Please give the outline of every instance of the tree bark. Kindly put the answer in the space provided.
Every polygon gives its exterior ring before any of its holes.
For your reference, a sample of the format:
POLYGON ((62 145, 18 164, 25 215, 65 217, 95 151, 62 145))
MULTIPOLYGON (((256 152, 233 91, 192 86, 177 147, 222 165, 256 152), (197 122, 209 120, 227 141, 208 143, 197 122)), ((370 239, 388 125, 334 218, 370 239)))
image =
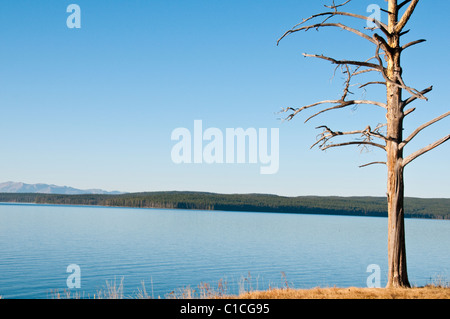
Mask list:
POLYGON ((390 141, 391 147, 388 147, 388 159, 387 163, 388 169, 388 265, 388 280, 387 287, 410 287, 407 274, 406 253, 405 237, 404 214, 404 190, 403 175, 402 156, 401 151, 396 150, 397 144, 390 141))
POLYGON ((398 18, 397 0, 389 0, 389 23, 388 27, 391 34, 388 39, 388 43, 391 51, 387 56, 388 61, 387 76, 393 83, 387 83, 387 140, 386 144, 387 158, 387 167, 388 171, 387 182, 388 218, 388 280, 387 287, 410 287, 407 274, 404 216, 404 191, 403 168, 403 149, 399 147, 403 139, 402 135, 404 114, 402 108, 402 90, 399 86, 399 81, 397 75, 401 75, 400 54, 401 56, 400 37, 395 30, 398 18))

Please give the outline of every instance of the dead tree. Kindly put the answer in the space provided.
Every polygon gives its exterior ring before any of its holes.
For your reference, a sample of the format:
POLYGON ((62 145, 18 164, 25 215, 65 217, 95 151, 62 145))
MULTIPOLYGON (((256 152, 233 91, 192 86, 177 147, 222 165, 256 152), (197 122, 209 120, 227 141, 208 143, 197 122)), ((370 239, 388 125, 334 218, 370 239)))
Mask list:
POLYGON ((402 77, 401 56, 404 50, 425 41, 421 39, 404 44, 399 40, 408 32, 405 28, 420 0, 387 0, 387 9, 381 9, 388 17, 388 22, 384 23, 375 18, 348 12, 342 10, 351 0, 337 5, 333 0, 331 5, 326 6, 326 11, 311 16, 287 31, 278 41, 290 34, 301 31, 318 30, 327 27, 336 28, 347 31, 371 43, 375 51, 363 60, 342 60, 322 55, 303 54, 307 57, 312 57, 328 61, 340 68, 346 76, 345 87, 340 99, 322 101, 300 107, 287 107, 282 111, 289 113, 285 119, 289 120, 306 109, 323 107, 305 120, 306 122, 320 114, 350 106, 361 105, 375 106, 386 111, 386 123, 379 124, 374 127, 368 126, 361 130, 345 131, 335 131, 324 125, 317 127, 322 130, 317 140, 311 147, 316 146, 323 150, 335 147, 351 145, 366 147, 372 146, 382 149, 386 152, 386 161, 379 161, 366 164, 360 167, 376 164, 383 164, 387 166, 388 239, 388 280, 387 287, 409 287, 406 259, 404 217, 404 170, 407 165, 420 156, 449 140, 450 134, 404 157, 403 152, 407 144, 424 129, 450 115, 448 112, 421 125, 407 137, 403 137, 403 122, 406 116, 414 112, 415 108, 407 108, 411 103, 419 99, 427 100, 426 94, 432 90, 431 86, 420 91, 407 85, 402 77), (376 76, 373 80, 359 85, 362 90, 378 84, 386 87, 386 102, 361 99, 349 99, 352 80, 363 74, 376 76), (373 26, 356 29, 335 20, 344 18, 362 23, 366 26, 368 21, 373 26), (337 137, 353 137, 353 140, 337 143, 331 142, 337 137))

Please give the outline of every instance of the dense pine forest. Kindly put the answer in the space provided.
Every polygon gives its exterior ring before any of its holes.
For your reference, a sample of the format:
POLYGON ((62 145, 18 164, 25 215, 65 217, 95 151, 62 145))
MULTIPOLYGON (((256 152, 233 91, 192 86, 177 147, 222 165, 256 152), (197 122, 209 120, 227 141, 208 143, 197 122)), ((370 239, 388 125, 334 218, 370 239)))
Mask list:
MULTIPOLYGON (((54 194, 0 193, 0 202, 77 205, 93 205, 123 207, 188 209, 257 212, 346 215, 359 216, 376 216, 383 217, 387 216, 386 198, 378 197, 325 197, 311 196, 289 197, 261 194, 222 194, 198 192, 148 192, 144 193, 132 193, 116 195, 99 195, 95 194, 83 195, 60 195, 54 194)), ((405 216, 411 218, 450 219, 450 199, 437 199, 405 198, 405 216)))

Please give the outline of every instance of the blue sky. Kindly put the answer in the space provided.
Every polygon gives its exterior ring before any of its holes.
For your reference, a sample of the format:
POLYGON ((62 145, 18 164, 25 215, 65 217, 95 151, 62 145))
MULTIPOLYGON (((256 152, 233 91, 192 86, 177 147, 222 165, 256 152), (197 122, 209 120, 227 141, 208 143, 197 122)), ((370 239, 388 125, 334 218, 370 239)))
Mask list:
MULTIPOLYGON (((289 122, 279 121, 281 107, 306 105, 319 100, 341 97, 342 75, 338 74, 332 79, 334 67, 327 62, 301 57, 303 52, 331 55, 337 58, 366 58, 373 55, 373 48, 355 35, 332 29, 293 34, 276 46, 276 41, 283 33, 302 19, 320 11, 328 1, 219 0, 152 0, 28 1, 0 1, 0 150, 0 181, 17 181, 125 191, 186 190, 231 193, 270 193, 292 196, 303 195, 384 196, 386 191, 386 171, 385 166, 357 167, 365 163, 384 159, 384 153, 375 149, 367 153, 351 147, 323 151, 309 148, 318 133, 314 128, 325 123, 335 130, 361 129, 384 121, 384 110, 366 106, 328 113, 305 124, 301 116, 289 122), (193 130, 194 120, 202 120, 204 128, 280 128, 280 166, 277 174, 261 175, 256 164, 174 164, 171 159, 171 132, 179 126, 193 130), (67 5, 77 3, 81 9, 81 29, 67 29, 67 5)), ((406 40, 426 38, 427 42, 409 49, 403 56, 404 77, 408 84, 420 89, 434 85, 428 102, 415 102, 417 109, 405 122, 405 135, 419 125, 449 110, 446 94, 450 85, 449 64, 445 62, 450 48, 448 38, 450 1, 433 1, 434 8, 427 1, 421 1, 411 22, 406 40)), ((450 197, 448 162, 450 147, 447 143, 415 160, 405 170, 406 196, 427 197, 450 197)), ((448 134, 448 118, 421 132, 405 150, 406 155, 448 134)), ((380 0, 354 0, 350 10, 364 15, 370 3, 386 4, 380 0)), ((384 101, 384 94, 375 91, 366 95, 384 101)))

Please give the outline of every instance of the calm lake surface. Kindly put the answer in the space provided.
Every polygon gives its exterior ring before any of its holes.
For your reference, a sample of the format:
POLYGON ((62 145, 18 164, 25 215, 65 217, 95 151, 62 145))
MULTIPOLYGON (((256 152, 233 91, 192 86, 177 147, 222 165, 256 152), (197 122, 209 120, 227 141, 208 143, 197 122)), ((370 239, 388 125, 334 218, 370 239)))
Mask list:
MULTIPOLYGON (((381 268, 381 286, 386 285, 387 269, 387 218, 286 214, 154 209, 115 208, 22 204, 0 204, 0 295, 4 298, 53 298, 52 291, 67 289, 67 265, 78 264, 81 270, 81 288, 69 290, 87 298, 108 287, 105 282, 123 281, 124 297, 134 297, 144 282, 147 293, 155 298, 165 298, 171 292, 188 286, 195 288, 204 281, 215 288, 221 278, 226 284, 228 294, 244 290, 286 286, 296 288, 366 286, 368 265, 377 264, 381 268)), ((406 226, 408 271, 411 284, 420 286, 442 279, 448 282, 450 265, 450 222, 441 220, 407 219, 406 226)))

